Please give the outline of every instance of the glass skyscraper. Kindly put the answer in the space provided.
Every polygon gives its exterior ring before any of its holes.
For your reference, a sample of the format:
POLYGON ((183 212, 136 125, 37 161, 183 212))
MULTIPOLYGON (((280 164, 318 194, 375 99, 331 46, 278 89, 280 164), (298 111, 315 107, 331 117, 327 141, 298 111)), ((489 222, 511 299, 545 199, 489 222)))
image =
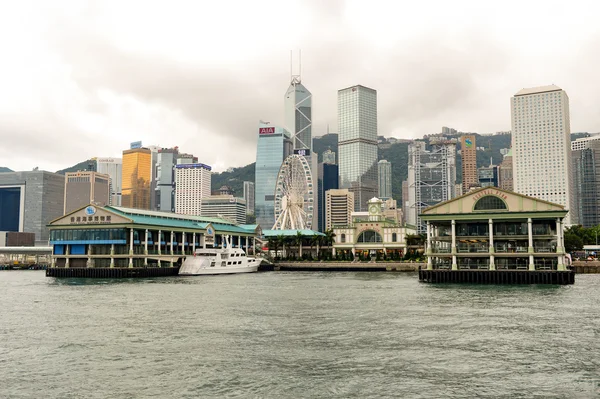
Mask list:
POLYGON ((293 76, 290 86, 286 92, 284 100, 285 104, 285 128, 293 135, 293 143, 294 149, 307 149, 312 151, 312 95, 301 83, 300 76, 293 76))
POLYGON ((378 163, 379 192, 379 198, 384 199, 388 199, 392 198, 392 167, 390 162, 386 160, 380 160, 378 163))
POLYGON ((255 171, 255 210, 256 222, 264 229, 271 229, 275 222, 274 198, 276 181, 279 170, 284 159, 292 153, 292 142, 290 133, 286 130, 282 128, 263 123, 259 123, 259 136, 257 146, 257 151, 255 171))
POLYGON ((150 193, 152 155, 150 150, 146 148, 136 148, 123 151, 122 164, 122 196, 121 201, 123 207, 151 210, 151 191, 150 193))
POLYGON ((338 144, 339 160, 339 170, 340 188, 346 188, 354 193, 354 211, 367 211, 367 200, 378 196, 377 142, 377 91, 375 90, 359 85, 338 91, 338 118, 339 140, 338 144))

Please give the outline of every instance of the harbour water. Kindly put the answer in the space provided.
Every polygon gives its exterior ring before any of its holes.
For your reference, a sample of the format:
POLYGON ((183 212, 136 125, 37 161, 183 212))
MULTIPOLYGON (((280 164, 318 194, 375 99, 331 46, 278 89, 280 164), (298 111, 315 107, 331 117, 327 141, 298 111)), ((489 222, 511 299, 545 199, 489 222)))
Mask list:
POLYGON ((340 397, 345 398, 464 398, 468 397, 511 398, 591 398, 600 395, 600 275, 578 275, 574 286, 484 286, 419 284, 415 273, 377 273, 279 272, 238 275, 122 280, 47 279, 42 271, 0 271, 0 398, 209 398, 213 397, 316 398, 340 397))

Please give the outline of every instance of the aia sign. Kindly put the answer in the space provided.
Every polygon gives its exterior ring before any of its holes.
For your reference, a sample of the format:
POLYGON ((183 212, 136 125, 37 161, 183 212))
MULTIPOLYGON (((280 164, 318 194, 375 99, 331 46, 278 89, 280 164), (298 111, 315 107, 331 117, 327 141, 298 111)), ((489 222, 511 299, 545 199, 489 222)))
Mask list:
POLYGON ((275 127, 261 127, 263 128, 259 128, 259 135, 268 134, 274 134, 275 132, 275 127))

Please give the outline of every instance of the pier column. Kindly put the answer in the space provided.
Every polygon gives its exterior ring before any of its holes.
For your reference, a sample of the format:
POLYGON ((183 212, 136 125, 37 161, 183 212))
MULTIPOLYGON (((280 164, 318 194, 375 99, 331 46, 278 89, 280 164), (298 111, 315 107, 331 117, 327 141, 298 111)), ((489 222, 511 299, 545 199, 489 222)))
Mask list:
POLYGON ((114 244, 111 244, 110 253, 110 268, 114 268, 114 253, 115 251, 114 244))
POLYGON ((534 257, 531 253, 529 256, 529 270, 531 271, 535 270, 534 257))
POLYGON ((557 271, 564 271, 566 270, 564 262, 564 254, 565 252, 564 247, 563 228, 560 217, 556 219, 557 241, 557 249, 556 251, 559 255, 557 261, 557 271))
POLYGON ((182 254, 185 255, 185 249, 186 237, 186 233, 184 232, 182 232, 182 236, 181 251, 182 254))
POLYGON ((488 220, 489 236, 489 253, 493 253, 495 252, 494 245, 493 226, 493 220, 491 219, 488 220))
POLYGON ((426 222, 427 232, 426 230, 427 238, 427 248, 426 252, 429 256, 430 255, 432 254, 432 250, 431 245, 432 244, 431 237, 431 225, 429 221, 426 222))
POLYGON ((130 228, 130 240, 129 245, 130 243, 129 251, 129 255, 133 255, 133 249, 134 233, 134 229, 132 228, 130 228))
POLYGON ((170 256, 171 254, 170 261, 170 267, 173 267, 173 258, 174 252, 173 254, 174 238, 174 233, 175 232, 171 231, 170 240, 170 256))
POLYGON ((206 237, 204 233, 201 238, 202 245, 203 249, 206 249, 206 237))
MULTIPOLYGON (((158 255, 161 255, 162 239, 162 231, 160 230, 158 230, 158 239, 157 237, 158 243, 158 255)), ((160 265, 160 260, 159 263, 160 265)))
POLYGON ((528 218, 528 237, 529 241, 528 246, 528 252, 530 253, 534 253, 533 240, 533 239, 532 219, 528 218))
POLYGON ((56 267, 56 257, 57 256, 53 255, 51 257, 51 266, 52 268, 56 267))
POLYGON ((172 230, 170 233, 170 255, 172 255, 174 254, 173 250, 174 244, 174 233, 172 230))
POLYGON ((69 268, 69 264, 70 264, 69 260, 70 250, 70 246, 71 245, 67 244, 65 246, 65 253, 66 257, 65 264, 65 268, 69 268))
POLYGON ((491 254, 490 257, 489 270, 496 270, 495 265, 495 259, 494 255, 491 254))
MULTIPOLYGON (((451 252, 452 254, 456 254, 457 253, 456 248, 456 222, 457 221, 453 220, 451 222, 451 252)), ((453 263, 456 263, 454 260, 453 263)))
POLYGON ((457 261, 457 257, 458 256, 454 255, 452 257, 452 262, 451 269, 454 270, 458 270, 457 261))
POLYGON ((90 244, 88 244, 87 256, 86 267, 91 268, 89 267, 93 267, 93 265, 91 255, 91 249, 92 245, 90 244))
POLYGON ((254 236, 252 239, 252 254, 255 255, 255 253, 256 239, 254 236))
POLYGON ((145 232, 144 252, 144 266, 148 266, 148 229, 146 229, 145 232))

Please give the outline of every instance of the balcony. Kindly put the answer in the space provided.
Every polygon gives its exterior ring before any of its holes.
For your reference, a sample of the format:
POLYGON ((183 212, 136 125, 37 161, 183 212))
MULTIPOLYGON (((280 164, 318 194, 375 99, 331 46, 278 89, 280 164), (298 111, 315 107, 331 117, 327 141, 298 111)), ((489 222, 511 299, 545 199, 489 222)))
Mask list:
POLYGON ((459 242, 457 246, 457 253, 489 253, 489 244, 486 242, 459 242))

